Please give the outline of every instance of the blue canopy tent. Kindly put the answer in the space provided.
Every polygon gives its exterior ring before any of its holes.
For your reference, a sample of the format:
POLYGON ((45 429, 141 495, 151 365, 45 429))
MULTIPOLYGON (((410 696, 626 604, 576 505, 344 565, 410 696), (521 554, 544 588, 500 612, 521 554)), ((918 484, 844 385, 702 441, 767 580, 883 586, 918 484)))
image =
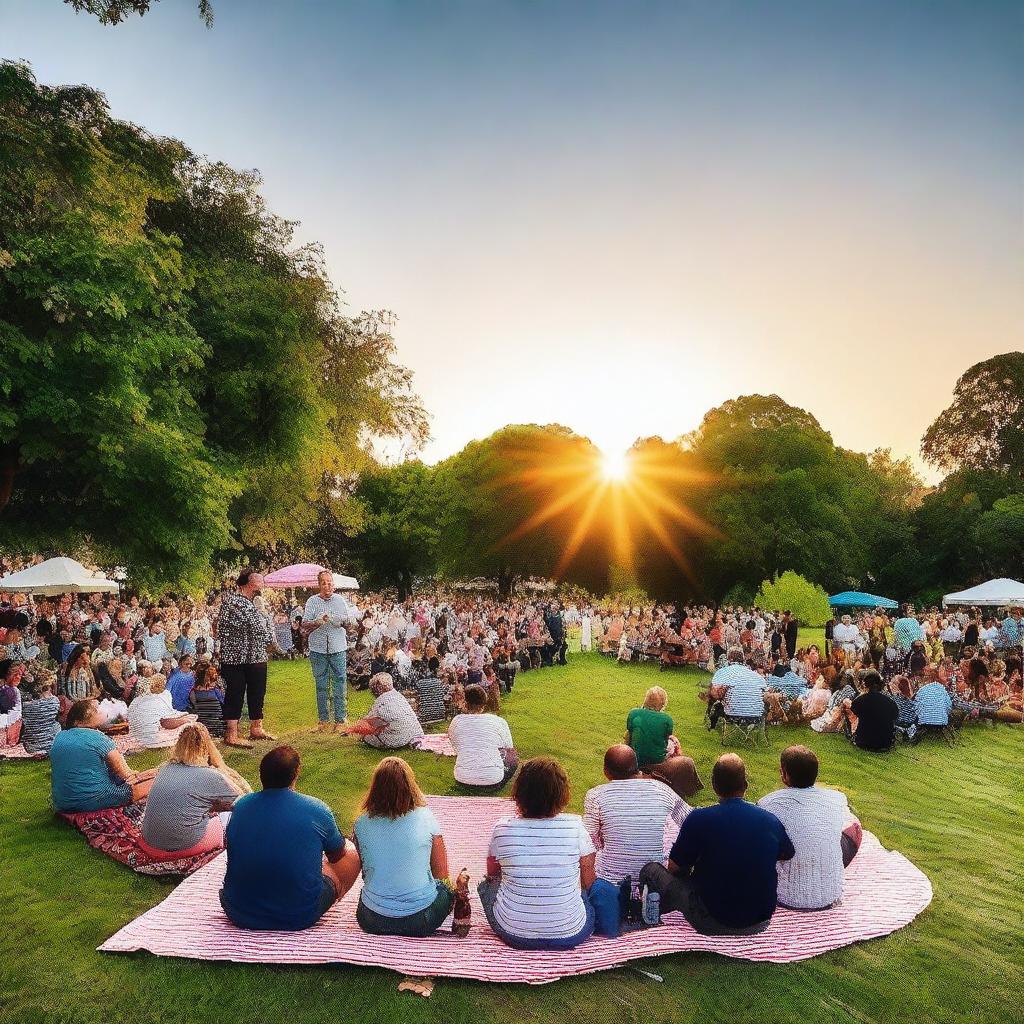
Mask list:
POLYGON ((832 607, 875 608, 894 609, 898 608, 898 603, 894 600, 862 592, 847 591, 829 597, 829 602, 832 607))

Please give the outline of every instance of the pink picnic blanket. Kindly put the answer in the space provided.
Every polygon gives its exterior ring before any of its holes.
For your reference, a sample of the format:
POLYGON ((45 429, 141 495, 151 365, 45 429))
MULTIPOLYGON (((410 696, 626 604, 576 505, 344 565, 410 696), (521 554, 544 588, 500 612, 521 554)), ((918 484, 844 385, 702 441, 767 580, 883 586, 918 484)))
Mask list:
POLYGON ((476 895, 475 884, 483 875, 489 837, 497 818, 515 812, 513 803, 499 798, 430 796, 428 800, 444 831, 453 874, 466 865, 471 873, 472 930, 464 940, 442 931, 423 939, 372 936, 361 931, 354 918, 359 884, 314 927, 302 932, 255 932, 234 928, 223 914, 218 897, 226 863, 222 855, 179 885, 163 902, 133 921, 98 948, 103 952, 147 950, 158 955, 249 963, 298 964, 342 963, 381 966, 406 974, 468 978, 496 982, 547 983, 563 977, 614 968, 630 960, 690 950, 709 951, 749 960, 784 963, 805 959, 854 942, 886 935, 910 923, 929 903, 933 892, 926 876, 899 853, 886 851, 872 834, 865 831, 862 848, 847 872, 845 897, 840 907, 814 914, 777 911, 767 932, 752 937, 706 937, 695 932, 678 913, 665 915, 663 926, 629 933, 615 939, 594 937, 573 950, 562 952, 514 951, 490 931, 476 895))
MULTIPOLYGON (((28 753, 22 744, 8 747, 0 747, 0 759, 45 759, 49 755, 28 753)), ((145 749, 134 739, 126 735, 112 737, 117 749, 126 757, 140 753, 145 749)), ((176 731, 161 730, 159 732, 161 739, 177 735, 176 731)), ((162 741, 159 746, 165 746, 162 741)))
POLYGON ((448 733, 437 733, 433 734, 425 734, 412 742, 416 749, 432 752, 439 756, 455 757, 456 753, 450 741, 448 733))
POLYGON ((83 834, 89 845, 140 874, 151 876, 186 876, 207 864, 220 854, 219 849, 192 856, 170 859, 156 857, 145 849, 142 843, 141 824, 145 804, 134 804, 124 807, 91 812, 63 813, 58 815, 73 825, 83 834))

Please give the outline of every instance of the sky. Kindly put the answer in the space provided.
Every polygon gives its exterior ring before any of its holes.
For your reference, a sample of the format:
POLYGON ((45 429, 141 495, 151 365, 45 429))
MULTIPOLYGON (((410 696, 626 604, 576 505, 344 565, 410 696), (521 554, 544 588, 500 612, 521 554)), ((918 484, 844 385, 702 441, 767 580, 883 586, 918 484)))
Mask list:
POLYGON ((695 428, 708 408, 743 393, 773 393, 812 412, 840 445, 865 452, 883 446, 916 458, 922 432, 950 401, 957 377, 977 361, 1024 346, 1024 0, 745 0, 581 2, 214 0, 215 26, 205 29, 192 0, 160 0, 146 17, 108 28, 56 0, 0 0, 0 56, 28 60, 42 83, 87 83, 106 92, 113 113, 235 166, 260 169, 271 209, 300 223, 299 239, 323 242, 331 273, 352 311, 385 307, 397 313, 396 341, 431 417, 430 462, 509 422, 563 423, 613 451, 654 433, 670 439, 695 428))

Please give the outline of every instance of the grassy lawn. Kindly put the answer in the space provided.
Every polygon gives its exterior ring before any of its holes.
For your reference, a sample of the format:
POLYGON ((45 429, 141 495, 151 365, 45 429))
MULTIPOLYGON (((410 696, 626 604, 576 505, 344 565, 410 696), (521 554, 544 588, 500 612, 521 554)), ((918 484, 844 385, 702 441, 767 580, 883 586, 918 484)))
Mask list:
MULTIPOLYGON (((171 883, 141 877, 88 849, 77 834, 51 816, 46 763, 0 763, 0 905, 3 917, 0 969, 0 1021, 185 1022, 209 1020, 319 1022, 335 1017, 360 1020, 642 1021, 902 1021, 1019 1020, 1024 990, 1024 944, 1020 754, 1023 735, 1018 727, 970 728, 956 750, 932 741, 885 756, 859 754, 837 736, 814 737, 825 783, 844 789, 863 821, 887 846, 904 852, 931 877, 935 901, 912 926, 893 935, 791 966, 756 965, 705 954, 681 954, 640 963, 666 979, 661 985, 625 968, 541 987, 488 985, 441 979, 430 1001, 396 993, 398 976, 388 971, 356 968, 273 968, 95 953, 95 946, 164 897, 171 883)), ((521 753, 554 753, 563 760, 574 783, 573 810, 580 810, 586 789, 602 780, 600 766, 604 747, 622 735, 625 714, 655 682, 667 688, 677 733, 706 780, 720 746, 702 727, 703 708, 694 696, 699 672, 659 673, 655 666, 619 666, 596 655, 574 656, 568 668, 528 673, 504 706, 521 753)), ((301 748, 305 762, 301 787, 329 802, 347 832, 377 754, 341 737, 320 738, 304 730, 315 715, 312 683, 306 662, 274 664, 269 703, 271 727, 301 748)), ((778 786, 777 752, 788 742, 810 741, 810 730, 782 728, 771 731, 772 749, 747 755, 754 798, 778 786)), ((425 792, 457 793, 448 759, 410 752, 425 792)), ((250 780, 256 779, 257 756, 233 751, 229 761, 250 780)), ((353 698, 355 713, 369 706, 365 693, 353 698)))

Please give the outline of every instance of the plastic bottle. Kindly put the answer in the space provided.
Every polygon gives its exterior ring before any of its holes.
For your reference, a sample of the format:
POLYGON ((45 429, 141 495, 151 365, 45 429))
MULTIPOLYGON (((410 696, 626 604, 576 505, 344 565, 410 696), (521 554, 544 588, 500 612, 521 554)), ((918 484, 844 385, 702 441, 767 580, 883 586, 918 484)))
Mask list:
POLYGON ((660 894, 653 891, 647 891, 645 896, 643 908, 643 921, 646 926, 654 926, 661 923, 660 900, 660 894))

